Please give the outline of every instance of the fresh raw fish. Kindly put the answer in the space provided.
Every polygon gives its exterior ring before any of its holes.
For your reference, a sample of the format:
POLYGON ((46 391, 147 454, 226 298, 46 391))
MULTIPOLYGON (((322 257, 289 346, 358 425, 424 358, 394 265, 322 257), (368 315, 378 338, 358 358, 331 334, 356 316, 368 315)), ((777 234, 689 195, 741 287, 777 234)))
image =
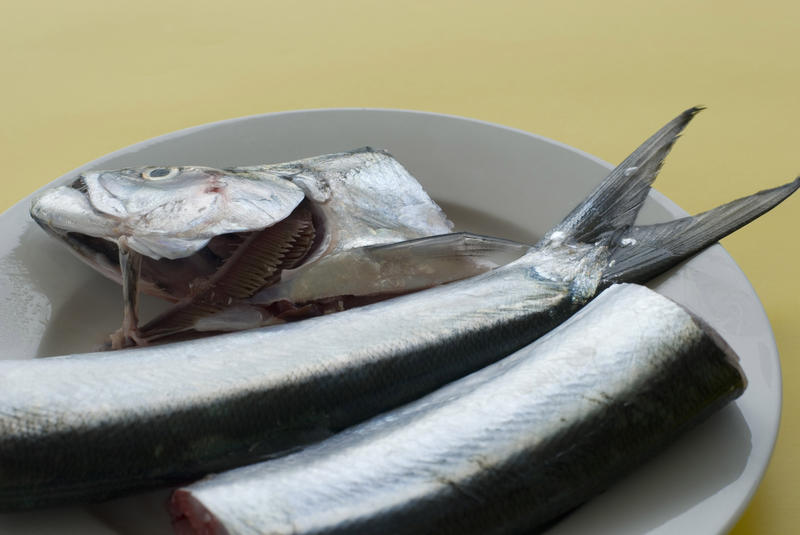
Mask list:
POLYGON ((558 328, 510 356, 400 408, 381 415, 295 454, 216 475, 174 492, 172 503, 176 531, 181 534, 228 535, 363 535, 528 534, 572 510, 667 445, 673 438, 744 392, 746 381, 735 354, 715 332, 674 302, 640 285, 613 285, 558 328))
MULTIPOLYGON (((666 125, 617 167, 590 196, 523 256, 503 266, 474 277, 354 309, 287 324, 150 347, 0 363, 0 511, 106 499, 136 490, 174 484, 268 457, 317 440, 417 398, 504 357, 558 326, 612 282, 650 278, 777 205, 799 187, 800 180, 735 201, 695 217, 665 224, 637 227, 632 224, 664 159, 679 133, 698 110, 690 109, 666 125)), ((453 240, 447 235, 426 240, 453 240)))

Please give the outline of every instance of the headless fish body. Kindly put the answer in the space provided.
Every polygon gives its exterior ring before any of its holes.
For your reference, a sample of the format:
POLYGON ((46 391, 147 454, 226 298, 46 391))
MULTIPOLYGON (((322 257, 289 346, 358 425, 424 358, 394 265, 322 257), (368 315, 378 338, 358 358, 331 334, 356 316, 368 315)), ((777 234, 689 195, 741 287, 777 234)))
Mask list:
POLYGON ((668 444, 675 436, 741 394, 746 382, 733 352, 710 328, 668 299, 638 285, 614 285, 549 334, 504 359, 413 402, 292 455, 216 475, 175 492, 172 501, 176 531, 181 534, 246 535, 374 534, 417 535, 530 533, 573 509, 668 444))
MULTIPOLYGON (((135 490, 173 484, 254 461, 321 438, 417 398, 500 359, 560 325, 610 283, 651 278, 778 204, 798 188, 800 180, 741 199, 700 215, 658 225, 637 227, 632 224, 667 153, 697 109, 688 110, 666 125, 609 174, 595 191, 523 256, 503 266, 474 277, 354 309, 297 322, 171 344, 100 354, 69 355, 35 361, 0 361, 0 511, 105 499, 135 490)), ((453 239, 453 235, 420 240, 429 244, 453 239)))

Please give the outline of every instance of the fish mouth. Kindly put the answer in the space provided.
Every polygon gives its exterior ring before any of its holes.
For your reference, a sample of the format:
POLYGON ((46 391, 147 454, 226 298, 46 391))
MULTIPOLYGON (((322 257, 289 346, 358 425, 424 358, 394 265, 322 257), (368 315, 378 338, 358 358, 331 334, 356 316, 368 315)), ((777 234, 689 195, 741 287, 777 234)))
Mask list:
MULTIPOLYGON (((120 243, 141 255, 142 265, 138 283, 140 291, 175 303, 195 293, 197 285, 209 279, 233 257, 238 247, 245 243, 253 243, 253 236, 271 230, 271 240, 261 244, 265 247, 287 252, 293 259, 304 258, 320 249, 324 234, 324 216, 309 201, 302 199, 291 205, 303 193, 290 192, 292 196, 279 210, 263 216, 262 226, 248 226, 235 221, 241 207, 232 203, 222 206, 215 204, 214 197, 225 197, 225 192, 207 192, 208 187, 220 189, 216 176, 222 171, 204 170, 207 177, 197 187, 202 190, 204 202, 199 212, 213 212, 187 232, 186 225, 174 225, 169 217, 159 213, 157 222, 150 212, 136 213, 136 204, 129 206, 124 203, 125 190, 108 189, 104 171, 82 173, 66 184, 44 192, 33 200, 29 214, 40 227, 66 245, 81 260, 114 282, 123 283, 120 262, 120 243), (296 222, 305 217, 304 231, 298 235, 273 230, 287 226, 287 222, 296 222), (215 221, 232 230, 216 232, 215 221)), ((264 270, 274 270, 283 263, 281 258, 270 257, 264 270)), ((120 171, 118 184, 123 182, 126 175, 120 171)), ((163 206, 169 207, 172 200, 167 198, 163 206)))
MULTIPOLYGON (((258 234, 269 233, 268 239, 262 239, 258 250, 250 250, 251 254, 269 257, 262 267, 265 272, 270 271, 269 279, 279 278, 281 270, 297 267, 317 252, 323 244, 325 226, 322 216, 305 200, 286 218, 269 227, 250 231, 221 234, 210 239, 206 245, 189 256, 174 259, 164 258, 156 259, 143 255, 138 288, 144 293, 176 303, 197 293, 197 286, 210 279, 232 259, 243 245, 259 241, 255 239, 258 234), (304 220, 303 230, 296 232, 279 232, 284 226, 304 220), (263 249, 272 249, 285 252, 276 256, 265 255, 263 249), (286 257, 291 257, 293 261, 286 263, 286 257)), ((119 246, 115 240, 54 226, 32 212, 32 217, 40 227, 66 245, 81 260, 108 278, 120 284, 122 279, 119 257, 119 246)), ((79 176, 69 187, 86 195, 86 182, 79 176)), ((250 272, 249 276, 265 278, 264 274, 250 272)))
POLYGON ((58 187, 42 192, 31 205, 31 214, 34 219, 61 232, 73 232, 125 243, 126 248, 148 257, 174 259, 192 256, 208 245, 210 240, 220 235, 254 231, 270 227, 288 218, 303 201, 305 195, 301 189, 290 181, 274 177, 258 180, 212 168, 186 166, 173 168, 174 174, 149 176, 159 168, 124 169, 113 171, 87 171, 58 187))
POLYGON ((88 186, 85 179, 85 175, 81 174, 68 186, 71 188, 79 191, 86 196, 88 196, 88 186))

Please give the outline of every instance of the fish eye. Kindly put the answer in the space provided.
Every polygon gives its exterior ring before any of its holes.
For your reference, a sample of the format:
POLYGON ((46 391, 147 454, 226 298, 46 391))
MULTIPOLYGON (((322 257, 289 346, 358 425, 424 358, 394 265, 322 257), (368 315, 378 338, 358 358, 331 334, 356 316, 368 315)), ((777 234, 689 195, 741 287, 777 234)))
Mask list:
POLYGON ((171 178, 178 174, 179 170, 177 167, 154 167, 142 172, 142 178, 149 180, 163 180, 171 178))

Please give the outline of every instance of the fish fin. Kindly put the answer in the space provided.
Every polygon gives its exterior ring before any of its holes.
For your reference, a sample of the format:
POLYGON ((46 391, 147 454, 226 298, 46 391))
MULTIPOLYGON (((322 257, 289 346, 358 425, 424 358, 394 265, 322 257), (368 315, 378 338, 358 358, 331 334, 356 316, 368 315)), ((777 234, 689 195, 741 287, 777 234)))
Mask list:
POLYGON ((692 118, 704 108, 698 106, 686 110, 664 126, 649 138, 612 171, 589 196, 577 206, 555 227, 544 236, 543 242, 566 239, 586 243, 596 242, 601 236, 608 237, 611 231, 627 228, 632 225, 667 155, 683 130, 692 118))
POLYGON ((779 204, 800 187, 800 176, 793 181, 778 187, 761 191, 733 201, 697 215, 687 217, 664 223, 632 227, 622 235, 615 237, 609 264, 603 273, 601 285, 605 286, 619 282, 644 282, 747 224, 779 204))
POLYGON ((428 258, 449 258, 470 257, 477 260, 484 260, 497 266, 505 264, 515 259, 530 250, 531 246, 503 238, 493 237, 466 232, 457 232, 386 244, 367 246, 364 249, 374 254, 380 255, 382 260, 389 260, 402 254, 418 255, 420 260, 428 258))
POLYGON ((485 272, 517 259, 530 250, 530 246, 507 240, 463 232, 421 238, 389 244, 366 246, 339 252, 285 274, 279 282, 266 288, 247 301, 251 304, 269 305, 281 301, 298 305, 345 296, 360 296, 399 295, 466 278, 485 272))

